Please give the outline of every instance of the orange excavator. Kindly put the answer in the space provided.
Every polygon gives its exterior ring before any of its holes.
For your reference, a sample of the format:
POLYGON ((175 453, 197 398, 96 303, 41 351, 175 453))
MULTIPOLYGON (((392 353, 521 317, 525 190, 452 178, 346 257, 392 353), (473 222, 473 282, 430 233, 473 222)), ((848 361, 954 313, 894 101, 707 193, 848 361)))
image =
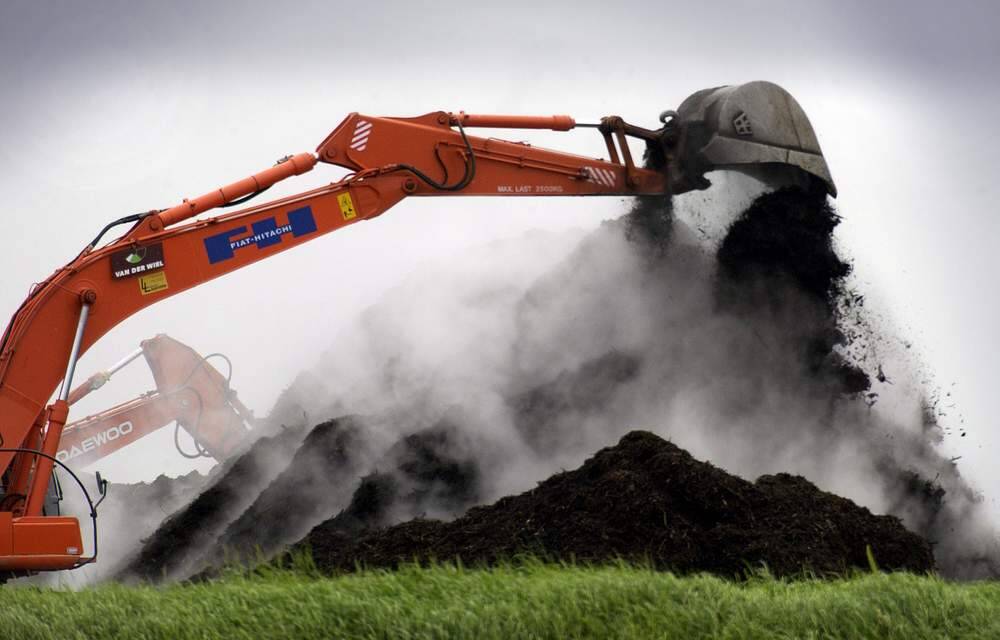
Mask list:
POLYGON ((174 442, 179 454, 187 458, 209 457, 219 461, 225 460, 245 441, 255 421, 252 412, 244 406, 230 386, 231 364, 224 354, 216 353, 203 357, 189 347, 163 333, 142 342, 138 348, 107 369, 94 374, 70 393, 66 402, 71 406, 107 383, 113 375, 141 356, 146 360, 157 388, 124 403, 64 426, 56 457, 58 461, 82 467, 87 466, 174 422, 174 442), (219 358, 229 366, 228 375, 224 375, 209 363, 212 358, 219 358), (194 442, 186 450, 180 441, 179 432, 185 430, 194 442))
MULTIPOLYGON (((206 457, 221 461, 229 457, 245 442, 256 421, 251 411, 244 406, 230 386, 233 365, 224 354, 215 353, 202 357, 190 347, 163 333, 142 342, 138 348, 107 369, 96 373, 70 392, 67 403, 71 406, 105 385, 116 373, 143 355, 154 378, 156 389, 113 407, 68 424, 64 427, 56 460, 61 463, 69 462, 78 467, 86 467, 174 422, 174 446, 180 455, 190 459, 206 457), (209 361, 214 358, 222 359, 228 366, 227 376, 220 373, 209 361), (185 448, 180 439, 180 430, 186 431, 194 444, 185 448)), ((58 514, 62 491, 58 475, 53 473, 43 510, 46 515, 58 514)), ((4 502, 24 500, 26 496, 6 493, 4 502)))
MULTIPOLYGON (((375 218, 408 197, 451 196, 668 196, 709 186, 708 172, 720 169, 744 171, 776 183, 794 183, 835 195, 835 188, 812 127, 798 103, 784 89, 763 81, 696 92, 675 110, 661 113, 659 129, 640 128, 614 116, 583 125, 568 116, 513 116, 436 112, 409 118, 349 114, 314 152, 288 156, 264 171, 169 208, 137 213, 111 222, 73 259, 34 288, 13 316, 0 341, 0 495, 24 495, 27 499, 7 502, 0 514, 0 570, 17 573, 77 568, 96 559, 96 542, 93 555, 84 556, 80 524, 75 517, 43 515, 43 504, 54 465, 67 466, 57 458, 69 412, 70 391, 78 357, 110 329, 139 310, 198 285, 350 225, 375 218), (496 129, 594 129, 603 139, 608 159, 585 157, 467 133, 477 127, 496 129), (337 165, 351 171, 344 179, 296 195, 203 220, 194 217, 217 208, 242 204, 279 181, 311 171, 320 163, 337 165), (630 138, 645 143, 646 166, 636 164, 628 144, 630 138), (123 235, 101 247, 100 241, 112 227, 131 225, 123 235)), ((92 501, 86 487, 76 480, 87 501, 92 501)), ((96 533, 96 510, 90 509, 96 533)), ((349 272, 337 272, 349 283, 349 272)))

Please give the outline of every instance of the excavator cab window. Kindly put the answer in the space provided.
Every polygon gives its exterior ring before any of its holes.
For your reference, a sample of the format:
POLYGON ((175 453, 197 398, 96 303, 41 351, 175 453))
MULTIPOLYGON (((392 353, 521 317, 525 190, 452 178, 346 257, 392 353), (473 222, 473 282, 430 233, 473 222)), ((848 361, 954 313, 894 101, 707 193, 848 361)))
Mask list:
POLYGON ((43 515, 51 515, 56 516, 61 515, 60 504, 63 499, 63 492, 57 471, 53 470, 43 506, 43 515))

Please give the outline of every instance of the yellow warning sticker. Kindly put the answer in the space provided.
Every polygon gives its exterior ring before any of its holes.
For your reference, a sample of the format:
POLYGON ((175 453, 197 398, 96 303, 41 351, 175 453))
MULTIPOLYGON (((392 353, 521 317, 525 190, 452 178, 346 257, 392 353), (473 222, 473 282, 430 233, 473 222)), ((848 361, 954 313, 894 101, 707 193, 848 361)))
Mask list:
POLYGON ((161 270, 147 275, 140 276, 139 281, 139 285, 142 296, 168 289, 168 285, 165 271, 161 270))
POLYGON ((345 220, 349 220, 354 219, 357 215, 354 205, 349 192, 346 192, 337 196, 339 206, 345 220))

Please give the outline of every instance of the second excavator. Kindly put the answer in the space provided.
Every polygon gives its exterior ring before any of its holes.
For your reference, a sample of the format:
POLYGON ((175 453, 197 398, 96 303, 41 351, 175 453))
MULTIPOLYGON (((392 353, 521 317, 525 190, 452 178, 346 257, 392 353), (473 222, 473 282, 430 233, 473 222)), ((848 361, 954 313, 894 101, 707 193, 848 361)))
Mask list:
MULTIPOLYGON (((114 453, 172 424, 174 445, 178 454, 186 458, 211 458, 219 462, 228 458, 247 442, 257 421, 252 413, 239 399, 231 387, 232 363, 223 353, 213 353, 203 357, 188 346, 164 334, 142 341, 139 347, 108 368, 97 372, 71 391, 67 402, 71 406, 106 385, 113 376, 141 357, 146 361, 157 388, 115 406, 65 425, 56 458, 58 462, 80 468, 92 466, 114 453), (216 358, 227 365, 226 376, 210 363, 216 358), (189 444, 182 444, 181 431, 188 433, 189 444)), ((53 472, 43 511, 45 515, 59 515, 63 488, 58 473, 53 472)), ((0 507, 12 508, 15 502, 25 500, 26 496, 8 493, 0 507)))
POLYGON ((187 458, 209 457, 219 461, 224 460, 245 443, 256 420, 253 414, 240 400, 230 385, 232 366, 228 358, 219 352, 202 357, 190 347, 164 334, 143 341, 138 348, 108 368, 94 374, 71 392, 67 402, 71 406, 102 387, 118 372, 140 357, 146 361, 157 388, 113 407, 65 425, 56 458, 65 463, 71 460, 77 466, 87 466, 174 422, 174 446, 180 455, 187 458), (225 376, 210 363, 213 358, 227 363, 228 370, 225 376), (184 445, 180 439, 181 430, 188 434, 192 444, 184 445))

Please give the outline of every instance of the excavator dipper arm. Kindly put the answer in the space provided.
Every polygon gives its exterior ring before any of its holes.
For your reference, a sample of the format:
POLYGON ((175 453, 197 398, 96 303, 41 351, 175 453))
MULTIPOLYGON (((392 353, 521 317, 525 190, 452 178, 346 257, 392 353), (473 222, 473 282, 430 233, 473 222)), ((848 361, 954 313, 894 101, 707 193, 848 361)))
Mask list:
MULTIPOLYGON (((81 557, 79 527, 74 518, 40 517, 49 475, 67 417, 69 389, 77 357, 121 321, 151 304, 349 225, 378 216, 409 196, 473 195, 490 196, 624 196, 665 194, 698 180, 687 179, 672 186, 671 175, 684 173, 674 158, 693 156, 694 146, 677 155, 687 139, 682 123, 668 122, 659 132, 644 131, 647 144, 660 144, 664 162, 654 170, 636 167, 623 138, 628 132, 620 118, 608 118, 599 125, 612 160, 607 161, 533 147, 527 144, 466 135, 465 127, 570 129, 577 125, 569 116, 489 116, 437 112, 414 118, 384 118, 351 113, 318 148, 316 154, 304 153, 288 157, 269 169, 166 210, 142 214, 128 233, 104 247, 90 247, 35 288, 10 322, 0 345, 0 463, 5 493, 27 495, 27 500, 0 515, 0 569, 64 569, 90 560, 81 557), (279 181, 312 170, 318 161, 339 165, 354 172, 342 180, 311 191, 233 213, 181 224, 201 213, 259 193, 279 181), (62 379, 64 387, 54 402, 47 404, 62 379)), ((719 117, 712 100, 700 100, 699 140, 712 140, 710 119, 719 117)), ((335 276, 350 283, 350 270, 335 269, 335 276)), ((723 167, 722 155, 712 161, 723 167)), ((782 162, 777 154, 767 161, 782 162)))
POLYGON ((56 458, 61 461, 81 466, 86 466, 133 443, 179 418, 178 413, 187 413, 191 405, 197 402, 197 397, 189 390, 166 395, 155 392, 138 397, 105 411, 92 415, 64 428, 56 458))
POLYGON ((188 346, 164 334, 160 334, 141 343, 141 347, 107 369, 96 373, 70 393, 67 403, 71 405, 105 384, 115 373, 140 356, 144 356, 156 382, 156 389, 119 405, 66 425, 62 434, 57 459, 63 462, 73 461, 74 465, 87 466, 175 421, 177 429, 186 430, 194 441, 194 451, 184 451, 175 433, 175 444, 180 454, 189 458, 208 456, 220 461, 227 458, 246 441, 249 431, 246 425, 254 424, 253 414, 241 403, 229 384, 229 379, 208 362, 213 356, 229 360, 219 353, 203 357, 188 346))

